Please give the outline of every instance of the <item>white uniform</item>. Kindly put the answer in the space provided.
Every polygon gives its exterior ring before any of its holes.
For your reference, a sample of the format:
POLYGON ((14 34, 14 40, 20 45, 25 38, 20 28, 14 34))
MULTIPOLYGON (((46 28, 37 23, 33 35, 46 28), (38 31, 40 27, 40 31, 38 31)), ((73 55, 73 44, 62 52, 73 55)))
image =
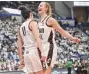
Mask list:
POLYGON ((24 57, 25 67, 28 73, 33 72, 37 72, 43 69, 42 68, 41 62, 39 57, 38 50, 36 44, 36 42, 33 35, 31 30, 30 30, 28 26, 32 21, 27 20, 27 21, 24 22, 20 28, 20 32, 24 45, 23 43, 24 50, 25 48, 24 57))
POLYGON ((56 61, 57 53, 57 47, 54 39, 55 37, 55 33, 54 29, 50 26, 47 25, 47 21, 50 17, 51 16, 47 16, 43 21, 38 23, 39 27, 40 39, 41 37, 42 41, 43 51, 42 52, 47 58, 46 62, 47 64, 46 68, 49 66, 53 67, 56 61))

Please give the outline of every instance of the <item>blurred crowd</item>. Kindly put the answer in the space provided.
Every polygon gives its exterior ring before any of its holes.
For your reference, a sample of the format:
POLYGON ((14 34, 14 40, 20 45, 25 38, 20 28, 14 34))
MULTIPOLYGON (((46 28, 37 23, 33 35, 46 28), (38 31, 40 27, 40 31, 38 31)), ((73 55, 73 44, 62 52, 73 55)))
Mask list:
POLYGON ((12 17, 7 18, 9 19, 5 18, 3 20, 3 17, 0 21, 0 70, 7 70, 12 71, 13 70, 17 70, 18 69, 17 65, 18 67, 18 60, 19 62, 17 47, 17 34, 20 24, 21 26, 21 21, 16 19, 16 17, 13 17, 12 21, 11 19, 12 17))

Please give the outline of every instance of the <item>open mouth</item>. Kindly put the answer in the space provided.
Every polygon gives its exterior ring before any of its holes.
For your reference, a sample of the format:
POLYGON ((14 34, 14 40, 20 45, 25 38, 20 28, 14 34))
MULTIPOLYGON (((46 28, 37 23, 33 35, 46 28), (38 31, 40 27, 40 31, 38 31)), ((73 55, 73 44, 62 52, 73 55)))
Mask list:
POLYGON ((38 9, 38 11, 41 11, 41 9, 38 9))

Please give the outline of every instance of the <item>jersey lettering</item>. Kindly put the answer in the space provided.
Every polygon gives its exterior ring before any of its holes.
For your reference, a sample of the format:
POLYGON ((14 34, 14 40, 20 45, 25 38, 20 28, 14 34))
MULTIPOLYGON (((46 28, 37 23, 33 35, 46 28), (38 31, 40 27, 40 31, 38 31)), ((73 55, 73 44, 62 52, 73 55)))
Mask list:
POLYGON ((25 36, 26 34, 26 29, 24 25, 22 28, 23 35, 25 36))
POLYGON ((40 28, 39 31, 39 33, 44 33, 44 28, 40 28))
POLYGON ((43 36, 44 35, 40 34, 40 37, 43 41, 43 36))
POLYGON ((41 28, 39 29, 40 37, 43 41, 43 38, 44 28, 41 28))

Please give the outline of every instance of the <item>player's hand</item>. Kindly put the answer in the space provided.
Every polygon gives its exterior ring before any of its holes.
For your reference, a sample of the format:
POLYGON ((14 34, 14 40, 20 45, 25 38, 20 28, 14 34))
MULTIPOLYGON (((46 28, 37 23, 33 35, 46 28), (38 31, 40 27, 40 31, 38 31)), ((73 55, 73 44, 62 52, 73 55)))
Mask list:
POLYGON ((19 68, 22 69, 23 69, 25 65, 23 64, 24 65, 20 65, 19 68))
POLYGON ((22 69, 23 69, 24 65, 25 67, 24 61, 20 61, 19 68, 22 69))
POLYGON ((46 56, 42 56, 41 59, 41 61, 46 61, 46 56))
POLYGON ((79 38, 73 37, 72 41, 74 42, 72 43, 79 43, 81 40, 79 38))

